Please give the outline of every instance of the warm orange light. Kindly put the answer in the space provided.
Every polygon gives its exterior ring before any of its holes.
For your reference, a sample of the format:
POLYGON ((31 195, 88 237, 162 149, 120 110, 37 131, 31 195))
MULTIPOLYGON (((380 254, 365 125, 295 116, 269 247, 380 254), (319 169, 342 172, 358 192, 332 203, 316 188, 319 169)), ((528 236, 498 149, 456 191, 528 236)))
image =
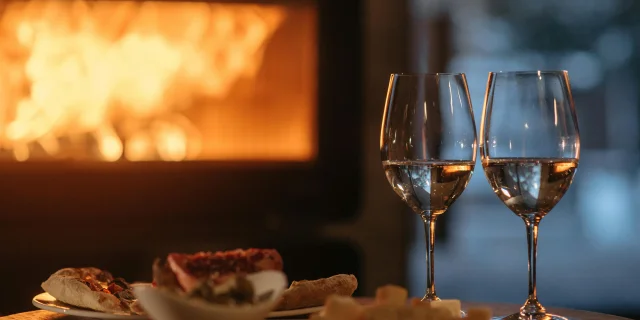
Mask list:
POLYGON ((266 117, 259 103, 242 101, 242 97, 251 97, 260 78, 267 46, 289 15, 287 8, 273 5, 219 4, 202 2, 98 1, 9 1, 0 12, 0 150, 20 161, 41 157, 139 161, 152 160, 177 161, 195 159, 253 159, 308 160, 314 156, 314 83, 305 84, 304 97, 290 97, 291 106, 281 102, 272 103, 266 117), (261 117, 267 120, 282 117, 280 123, 261 123, 261 117), (262 136, 264 141, 255 140, 262 136))

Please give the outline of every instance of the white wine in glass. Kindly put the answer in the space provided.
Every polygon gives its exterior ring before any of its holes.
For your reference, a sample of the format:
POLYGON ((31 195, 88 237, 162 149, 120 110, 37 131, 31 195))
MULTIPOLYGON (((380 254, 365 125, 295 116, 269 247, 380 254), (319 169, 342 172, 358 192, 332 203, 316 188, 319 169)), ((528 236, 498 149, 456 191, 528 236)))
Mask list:
POLYGON ((435 290, 434 262, 435 228, 437 217, 446 212, 466 188, 474 170, 477 149, 476 130, 465 74, 439 74, 395 74, 391 75, 382 122, 380 144, 382 164, 387 178, 393 189, 414 212, 420 215, 424 223, 426 238, 426 291, 422 301, 439 300, 435 290))
POLYGON ((507 316, 502 319, 552 320, 567 320, 560 316, 549 314, 538 300, 536 282, 536 269, 538 228, 541 221, 555 206, 562 198, 572 183, 579 162, 580 148, 580 138, 576 113, 572 97, 569 78, 567 71, 525 71, 523 72, 491 72, 489 76, 483 109, 480 136, 480 147, 484 172, 495 194, 514 213, 524 221, 527 234, 529 283, 528 298, 518 313, 507 316))
POLYGON ((394 190, 409 206, 413 210, 419 212, 428 211, 435 216, 444 213, 447 209, 465 189, 471 177, 475 164, 471 161, 383 161, 383 167, 388 180, 394 190))

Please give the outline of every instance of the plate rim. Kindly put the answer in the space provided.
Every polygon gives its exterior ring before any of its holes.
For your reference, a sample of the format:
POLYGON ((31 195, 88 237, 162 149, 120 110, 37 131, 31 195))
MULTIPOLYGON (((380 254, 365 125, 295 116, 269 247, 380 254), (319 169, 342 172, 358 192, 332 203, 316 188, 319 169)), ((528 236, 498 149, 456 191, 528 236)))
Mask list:
POLYGON ((286 310, 272 311, 268 314, 267 318, 282 317, 286 317, 302 315, 306 315, 322 311, 324 308, 323 304, 322 306, 311 307, 295 309, 291 310, 286 310))
POLYGON ((125 315, 113 314, 97 311, 82 309, 74 306, 70 306, 66 309, 61 307, 49 305, 38 300, 58 300, 46 292, 42 292, 32 298, 32 304, 39 309, 67 315, 74 316, 97 319, 114 319, 143 320, 150 319, 146 316, 138 315, 125 315))
MULTIPOLYGON (((127 319, 131 320, 136 319, 150 319, 146 316, 140 315, 124 315, 112 314, 103 312, 84 309, 70 305, 67 309, 61 307, 49 305, 41 302, 38 300, 57 300, 47 292, 43 292, 38 294, 32 298, 32 304, 39 309, 67 315, 98 319, 127 319)), ((323 310, 325 306, 317 306, 315 307, 310 307, 290 310, 270 311, 266 318, 285 317, 304 315, 315 313, 323 310)))

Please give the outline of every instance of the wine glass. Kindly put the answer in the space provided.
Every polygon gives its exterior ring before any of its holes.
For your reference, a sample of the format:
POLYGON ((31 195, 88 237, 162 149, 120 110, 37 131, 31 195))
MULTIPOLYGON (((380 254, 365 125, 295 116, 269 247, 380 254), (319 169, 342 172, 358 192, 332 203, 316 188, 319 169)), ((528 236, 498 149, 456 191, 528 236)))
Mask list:
POLYGON ((453 74, 436 73, 438 74, 391 74, 382 122, 380 144, 382 164, 387 178, 393 189, 415 213, 420 215, 424 223, 427 249, 426 292, 422 301, 440 300, 436 294, 434 278, 434 256, 435 226, 437 218, 449 208, 465 189, 472 175, 475 164, 477 143, 475 123, 465 75, 461 73, 453 74))
POLYGON ((480 133, 482 165, 486 176, 496 195, 503 201, 506 206, 524 221, 527 230, 529 285, 528 298, 518 313, 507 316, 503 319, 566 319, 547 313, 537 298, 536 283, 536 264, 538 227, 541 220, 561 199, 571 184, 578 165, 580 149, 580 142, 577 118, 573 102, 568 74, 566 71, 527 71, 523 72, 493 72, 489 74, 482 115, 482 121, 480 133))

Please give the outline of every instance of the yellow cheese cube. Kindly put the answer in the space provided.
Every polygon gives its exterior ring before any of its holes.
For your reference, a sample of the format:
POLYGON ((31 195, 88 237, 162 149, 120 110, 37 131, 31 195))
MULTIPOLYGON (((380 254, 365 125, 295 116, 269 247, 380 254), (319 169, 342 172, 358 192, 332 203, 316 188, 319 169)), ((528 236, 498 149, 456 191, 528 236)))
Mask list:
POLYGON ((398 320, 398 314, 397 309, 391 306, 383 305, 375 305, 369 307, 365 309, 363 316, 363 320, 398 320))
MULTIPOLYGON (((405 306, 396 307, 397 314, 398 320, 418 320, 414 317, 415 315, 414 311, 415 307, 405 305, 405 306)), ((419 319, 419 320, 423 320, 424 319, 419 319)))
POLYGON ((492 316, 492 312, 491 309, 487 308, 479 308, 475 307, 477 308, 470 308, 467 312, 467 314, 466 319, 471 320, 490 320, 492 316))
POLYGON ((406 289, 399 286, 391 285, 387 285, 378 288, 376 292, 376 304, 380 305, 395 306, 403 306, 406 304, 408 296, 408 292, 406 289))
POLYGON ((449 310, 445 308, 428 308, 427 311, 426 316, 423 320, 447 320, 460 319, 460 315, 459 313, 456 317, 452 316, 450 310, 449 310))
POLYGON ((438 301, 431 301, 430 304, 432 308, 437 309, 442 309, 447 310, 452 317, 456 318, 460 318, 461 312, 461 302, 458 300, 440 300, 438 301))
POLYGON ((333 295, 328 297, 325 303, 325 307, 323 311, 323 317, 332 320, 359 320, 364 312, 363 306, 361 305, 350 296, 343 296, 333 295))

